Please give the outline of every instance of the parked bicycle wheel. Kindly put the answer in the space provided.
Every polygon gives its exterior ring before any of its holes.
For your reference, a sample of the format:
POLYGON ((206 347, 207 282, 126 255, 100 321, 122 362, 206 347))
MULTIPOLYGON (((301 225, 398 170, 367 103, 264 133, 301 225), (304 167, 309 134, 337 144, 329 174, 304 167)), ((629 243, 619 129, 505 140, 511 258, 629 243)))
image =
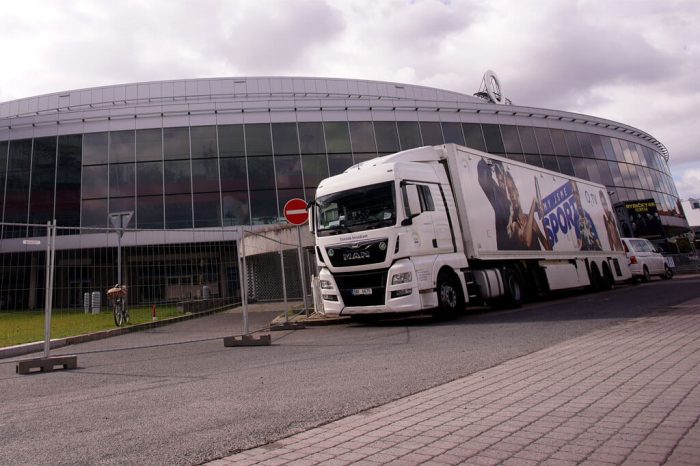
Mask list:
POLYGON ((117 299, 114 304, 113 314, 114 316, 114 321, 116 326, 121 326, 125 323, 124 314, 124 303, 117 299))

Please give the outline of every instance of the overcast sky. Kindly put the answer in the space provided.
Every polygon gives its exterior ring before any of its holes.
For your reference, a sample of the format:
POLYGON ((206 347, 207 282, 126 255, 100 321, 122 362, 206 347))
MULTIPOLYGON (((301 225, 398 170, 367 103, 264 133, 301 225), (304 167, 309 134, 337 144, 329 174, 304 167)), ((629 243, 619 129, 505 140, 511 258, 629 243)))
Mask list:
POLYGON ((141 81, 230 76, 298 76, 360 78, 431 86, 471 94, 479 89, 484 71, 491 69, 498 73, 504 94, 516 104, 578 112, 622 122, 649 133, 669 148, 671 169, 681 198, 700 197, 700 3, 696 0, 296 0, 169 0, 41 1, 3 2, 0 17, 0 40, 3 64, 0 70, 0 101, 80 88, 141 81))

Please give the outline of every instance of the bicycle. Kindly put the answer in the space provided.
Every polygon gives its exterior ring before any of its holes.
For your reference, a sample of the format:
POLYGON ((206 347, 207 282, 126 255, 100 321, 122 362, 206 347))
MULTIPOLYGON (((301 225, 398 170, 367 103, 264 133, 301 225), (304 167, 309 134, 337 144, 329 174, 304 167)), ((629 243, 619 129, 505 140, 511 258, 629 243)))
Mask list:
POLYGON ((113 314, 115 323, 118 327, 129 323, 129 315, 126 300, 127 293, 126 291, 126 287, 119 284, 117 284, 107 291, 107 295, 113 302, 113 314))

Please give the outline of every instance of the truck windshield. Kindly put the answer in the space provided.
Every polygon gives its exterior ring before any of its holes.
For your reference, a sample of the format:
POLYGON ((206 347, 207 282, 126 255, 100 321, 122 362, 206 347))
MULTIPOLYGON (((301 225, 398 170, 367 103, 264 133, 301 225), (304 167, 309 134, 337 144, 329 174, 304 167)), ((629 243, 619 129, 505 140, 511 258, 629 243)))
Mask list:
POLYGON ((394 183, 393 181, 364 186, 323 196, 317 199, 316 231, 319 236, 326 236, 379 228, 394 225, 396 221, 395 194, 394 183))

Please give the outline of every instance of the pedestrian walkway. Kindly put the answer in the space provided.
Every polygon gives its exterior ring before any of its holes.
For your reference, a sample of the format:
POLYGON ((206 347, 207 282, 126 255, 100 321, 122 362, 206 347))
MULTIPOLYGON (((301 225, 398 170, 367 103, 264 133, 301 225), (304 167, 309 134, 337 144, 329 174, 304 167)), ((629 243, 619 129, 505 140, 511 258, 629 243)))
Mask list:
POLYGON ((699 299, 646 317, 630 320, 507 362, 460 379, 284 439, 213 462, 217 465, 393 464, 398 465, 425 464, 523 465, 534 464, 628 464, 632 465, 673 464, 700 464, 700 305, 699 299))

